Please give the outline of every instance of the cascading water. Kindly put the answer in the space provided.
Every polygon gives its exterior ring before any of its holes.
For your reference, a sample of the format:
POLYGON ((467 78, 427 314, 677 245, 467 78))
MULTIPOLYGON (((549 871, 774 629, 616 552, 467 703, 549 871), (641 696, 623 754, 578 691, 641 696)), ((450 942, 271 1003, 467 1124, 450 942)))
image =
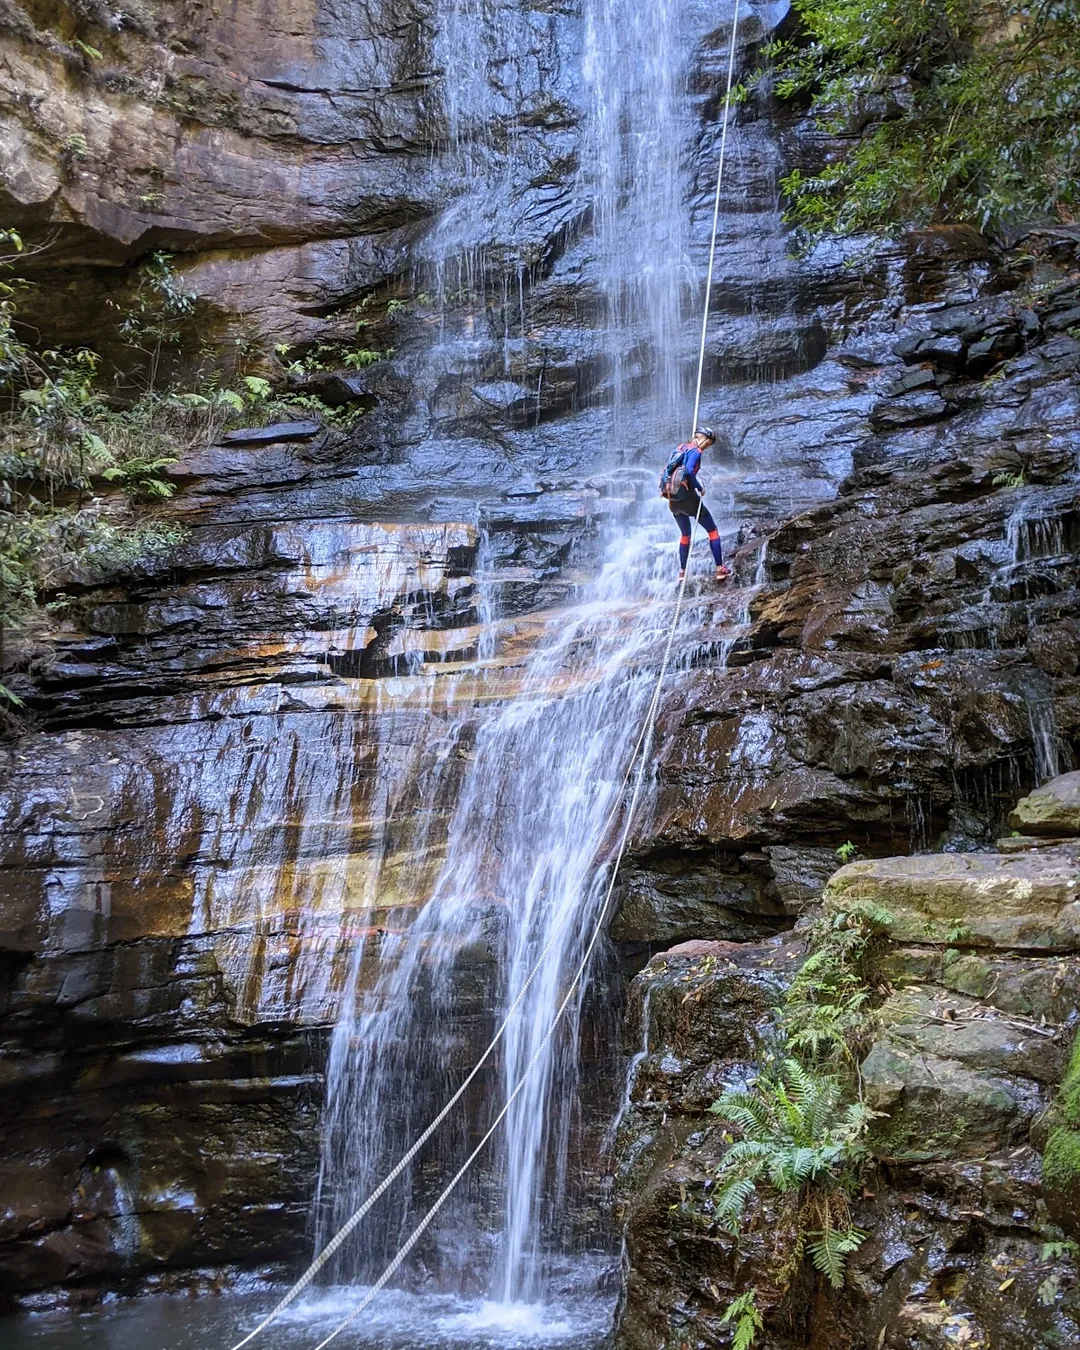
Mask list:
MULTIPOLYGON (((605 879, 601 865, 612 846, 611 824, 655 677, 655 664, 675 591, 671 531, 654 508, 649 521, 637 506, 647 479, 634 469, 615 467, 607 490, 626 499, 623 519, 598 576, 548 619, 522 668, 502 658, 487 638, 481 697, 458 707, 447 693, 441 765, 465 768, 449 820, 437 821, 435 803, 447 790, 441 772, 432 774, 421 800, 407 804, 417 820, 416 856, 444 855, 433 887, 416 874, 415 904, 397 912, 357 953, 330 1058, 316 1239, 324 1242, 427 1123, 506 1010, 520 999, 495 1062, 447 1129, 420 1158, 334 1272, 338 1279, 363 1280, 378 1268, 535 1058, 525 1089, 513 1103, 489 1164, 442 1214, 424 1254, 427 1268, 447 1287, 484 1292, 501 1305, 544 1303, 575 1244, 566 1218, 574 1182, 568 1163, 577 1100, 581 997, 552 1041, 542 1041, 596 919, 605 879), (536 978, 526 987, 527 973, 550 945, 536 978)), ((676 0, 586 0, 583 66, 592 112, 582 135, 580 184, 592 196, 618 413, 635 403, 636 424, 673 439, 681 432, 680 373, 693 355, 680 338, 681 299, 687 277, 685 182, 679 151, 687 129, 676 0)), ((481 153, 473 142, 491 74, 485 7, 472 0, 445 3, 441 49, 464 52, 460 65, 444 59, 452 148, 469 164, 481 153)), ((472 257, 462 206, 466 193, 436 230, 435 255, 472 257)), ((684 623, 707 634, 708 614, 690 603, 684 623)), ((480 614, 492 615, 491 594, 481 579, 480 614)))
POLYGON ((584 185, 594 201, 594 217, 608 317, 610 354, 614 372, 616 432, 620 430, 624 400, 634 393, 649 395, 649 432, 666 437, 686 417, 680 371, 688 356, 680 340, 683 301, 689 279, 687 183, 682 161, 686 47, 680 40, 680 6, 673 0, 640 4, 630 0, 589 0, 586 6, 584 73, 593 108, 583 161, 584 185))

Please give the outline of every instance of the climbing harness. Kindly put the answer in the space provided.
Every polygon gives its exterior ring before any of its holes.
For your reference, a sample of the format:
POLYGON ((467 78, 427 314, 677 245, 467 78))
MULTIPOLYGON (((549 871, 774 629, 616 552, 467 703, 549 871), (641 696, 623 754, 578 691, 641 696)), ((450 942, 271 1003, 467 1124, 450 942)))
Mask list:
MULTIPOLYGON (((489 1129, 358 1304, 314 1349, 323 1350, 361 1316, 403 1263, 501 1125, 562 1020, 584 976, 603 931, 636 814, 655 737, 656 722, 685 595, 686 571, 680 579, 672 621, 667 633, 658 678, 621 787, 599 837, 601 845, 618 814, 621 797, 632 776, 634 785, 604 898, 586 948, 546 1032, 489 1129)), ((333 1237, 265 1318, 230 1350, 245 1350, 311 1283, 449 1115, 499 1045, 511 1021, 569 919, 572 907, 568 898, 551 935, 489 1043, 461 1085, 390 1172, 333 1237)), ((700 408, 730 110, 740 0, 735 0, 729 56, 718 171, 716 183, 708 273, 691 434, 697 425, 700 408)), ((595 852, 578 881, 595 861, 595 852)))

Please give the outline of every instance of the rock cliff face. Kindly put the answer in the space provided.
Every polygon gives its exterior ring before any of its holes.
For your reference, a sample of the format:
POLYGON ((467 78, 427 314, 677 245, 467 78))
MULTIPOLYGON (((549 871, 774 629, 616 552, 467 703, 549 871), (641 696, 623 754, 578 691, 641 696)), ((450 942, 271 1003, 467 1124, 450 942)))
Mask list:
POLYGON ((1060 1093, 1077 1011, 1075 772, 1015 804, 1018 792, 1075 763, 1079 717, 1076 532, 1078 417, 1072 283, 1027 301, 1014 293, 957 294, 957 265, 921 264, 917 252, 904 269, 923 268, 918 291, 881 308, 897 322, 839 342, 856 381, 875 394, 851 471, 835 499, 782 524, 767 544, 765 575, 724 671, 703 658, 686 684, 685 708, 668 701, 667 742, 652 828, 641 836, 614 934, 655 955, 631 989, 631 1018, 640 1046, 620 1127, 618 1184, 627 1237, 627 1283, 616 1340, 634 1348, 730 1338, 721 1317, 732 1297, 756 1286, 766 1317, 765 1346, 919 1347, 1068 1345, 1078 1337, 1072 1249, 1044 1246, 1057 1225, 1076 1231, 1071 1076, 1060 1093), (879 1169, 855 1215, 868 1234, 842 1293, 829 1295, 807 1277, 777 1304, 770 1266, 769 1213, 756 1213, 738 1245, 710 1215, 709 1191, 726 1144, 707 1106, 774 1052, 776 1003, 803 955, 794 934, 750 943, 751 930, 787 929, 820 898, 839 844, 850 838, 867 856, 827 882, 826 908, 869 899, 893 914, 876 1042, 860 1068, 869 1104, 884 1113, 872 1145, 879 1169), (980 378, 982 355, 994 341, 1014 347, 992 379, 980 378))
MULTIPOLYGON (((859 401, 872 391, 865 429, 837 497, 781 525, 767 542, 764 584, 753 592, 744 626, 723 670, 705 653, 667 709, 668 739, 654 821, 638 842, 639 867, 616 931, 621 941, 660 942, 703 936, 728 937, 722 911, 695 910, 695 875, 705 878, 710 902, 746 913, 777 922, 795 916, 832 868, 835 847, 849 839, 866 853, 969 848, 994 840, 1019 790, 1072 765, 1080 720, 1077 630, 1077 340, 1068 333, 1078 291, 1068 283, 1029 303, 1012 291, 994 295, 950 295, 948 285, 884 302, 881 325, 838 340, 830 359, 847 367, 859 401), (1024 348, 986 381, 973 372, 970 354, 1003 335, 1024 348), (933 385, 933 411, 913 409, 909 389, 913 377, 933 385), (664 877, 676 874, 686 923, 664 899, 664 877), (942 342, 948 335, 955 357, 929 356, 942 342)), ((829 405, 838 414, 845 398, 835 390, 829 405)), ((751 582, 752 553, 740 577, 751 582)))
MULTIPOLYGON (((436 24, 427 6, 345 5, 110 11, 43 4, 5 10, 3 221, 45 239, 30 316, 50 341, 114 341, 107 300, 123 303, 147 249, 175 249, 185 284, 199 294, 199 336, 221 356, 243 349, 274 372, 274 347, 348 339, 362 300, 392 361, 319 377, 362 414, 346 431, 303 422, 233 433, 177 465, 175 510, 192 534, 168 565, 107 586, 72 578, 73 604, 26 677, 38 727, 3 750, 0 1005, 4 1020, 0 1291, 19 1303, 208 1280, 296 1261, 313 1189, 324 1058, 353 940, 426 892, 442 843, 415 818, 436 776, 444 814, 470 749, 439 761, 439 734, 511 692, 546 613, 564 598, 654 475, 646 409, 629 405, 618 467, 596 466, 616 366, 656 364, 640 332, 612 354, 580 160, 584 96, 570 74, 581 23, 573 5, 506 5, 521 63, 484 143, 494 204, 466 243, 488 260, 490 286, 394 317, 388 300, 421 292, 443 248, 432 225, 460 195, 436 24)), ((782 936, 820 895, 848 838, 868 857, 990 847, 1019 794, 1072 765, 1080 740, 1076 240, 1066 231, 1037 233, 1007 257, 966 232, 937 231, 863 254, 835 247, 792 261, 776 219, 775 169, 808 139, 766 109, 746 108, 740 121, 741 198, 726 217, 705 415, 729 433, 728 534, 740 533, 735 590, 692 596, 702 631, 665 703, 658 789, 627 866, 611 937, 631 967, 688 939, 722 945, 654 958, 635 984, 630 1008, 649 1028, 621 1135, 630 1278, 619 1337, 636 1348, 710 1332, 736 1279, 724 1244, 682 1232, 671 1194, 704 1170, 716 1145, 699 1118, 732 1067, 754 1061, 799 942, 782 936)), ((1061 1076, 1075 977, 1067 935, 1037 950, 989 931, 956 962, 910 933, 899 939, 875 1082, 916 1120, 965 1109, 973 1129, 958 1149, 895 1162, 864 1222, 878 1234, 856 1289, 906 1308, 900 1340, 882 1340, 865 1306, 818 1298, 788 1340, 801 1346, 847 1317, 856 1345, 943 1346, 952 1334, 934 1307, 961 1266, 980 1291, 971 1315, 994 1322, 993 1258, 1031 1252, 1041 1217, 1036 1120, 1061 1076), (930 1045, 939 1025, 986 1011, 991 1046, 930 1045), (1040 1026, 1018 1049, 1012 1015, 1040 1026), (948 1062, 948 1092, 921 1065, 948 1062), (951 1266, 942 1251, 987 1254, 951 1266)), ((692 247, 704 255, 724 33, 694 11, 692 247)), ((611 1114, 611 1060, 598 1056, 586 1085, 592 1126, 611 1114)), ((485 1027, 470 1015, 454 1033, 463 1063, 485 1027)), ((1059 890, 1074 851, 1038 854, 1059 890)), ((745 29, 743 63, 776 15, 769 10, 745 29)))
POLYGON ((737 1242, 717 1220, 709 1196, 726 1146, 722 1124, 705 1112, 722 1089, 751 1077, 775 1045, 775 1008, 803 954, 793 935, 757 944, 691 941, 653 958, 635 984, 631 1002, 642 1041, 620 1130, 621 1187, 627 1228, 628 1279, 616 1338, 632 1348, 727 1337, 721 1318, 730 1300, 753 1287, 767 1322, 760 1343, 770 1348, 825 1345, 908 1349, 959 1344, 1011 1348, 1073 1344, 1080 1334, 1075 1249, 1063 1235, 1078 1232, 1075 1066, 1059 1094, 1075 1029, 1080 957, 1076 928, 1080 846, 1072 819, 1078 774, 1058 778, 1017 807, 1017 821, 1037 820, 1043 834, 1005 838, 998 851, 906 856, 851 863, 836 873, 823 893, 826 915, 869 902, 890 917, 877 968, 879 996, 872 1046, 860 1065, 866 1104, 879 1113, 869 1139, 874 1166, 854 1207, 856 1224, 869 1236, 851 1259, 844 1289, 827 1293, 806 1274, 785 1294, 778 1290, 771 1232, 778 1214, 758 1203, 737 1242))

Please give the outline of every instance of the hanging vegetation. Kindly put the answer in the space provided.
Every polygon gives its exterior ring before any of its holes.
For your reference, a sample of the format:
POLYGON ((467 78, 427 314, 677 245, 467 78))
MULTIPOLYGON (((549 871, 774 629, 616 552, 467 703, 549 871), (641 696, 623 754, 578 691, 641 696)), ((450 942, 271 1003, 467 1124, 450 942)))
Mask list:
POLYGON ((796 168, 783 180, 790 220, 811 238, 825 232, 849 233, 937 222, 969 223, 982 230, 1001 231, 1033 219, 1075 220, 1080 209, 1080 87, 1075 58, 1080 48, 1080 8, 1071 0, 862 0, 794 0, 802 24, 799 37, 771 43, 764 52, 771 65, 753 78, 787 102, 806 98, 822 133, 835 140, 827 165, 812 175, 796 168))

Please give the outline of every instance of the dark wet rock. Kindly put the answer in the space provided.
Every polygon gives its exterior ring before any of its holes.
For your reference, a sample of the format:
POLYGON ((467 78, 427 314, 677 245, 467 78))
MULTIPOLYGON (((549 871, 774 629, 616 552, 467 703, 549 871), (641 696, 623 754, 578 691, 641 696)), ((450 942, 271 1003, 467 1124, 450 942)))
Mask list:
POLYGON ((224 433, 219 440, 221 445, 258 445, 309 440, 320 434, 323 429, 320 423, 308 420, 273 423, 262 427, 236 429, 224 433))
POLYGON ((629 881, 611 925, 611 936, 615 942, 632 949, 640 947, 653 950, 691 939, 748 941, 789 925, 786 911, 769 895, 767 868, 753 866, 754 860, 731 860, 695 868, 694 858, 678 856, 665 867, 660 863, 648 872, 636 872, 629 881))
POLYGON ((616 1343, 641 1349, 666 1344, 672 1333, 723 1336, 719 1320, 738 1285, 731 1263, 736 1244, 710 1220, 706 1208, 712 1163, 723 1149, 720 1124, 703 1113, 724 1088, 746 1080, 765 1053, 772 1033, 773 1010, 800 950, 774 941, 766 944, 688 943, 653 959, 633 984, 630 999, 632 1042, 641 1046, 630 1081, 627 1101, 617 1124, 617 1205, 626 1230, 627 1282, 616 1330, 616 1343))
POLYGON ((1080 328, 1080 306, 1068 309, 1055 309, 1046 320, 1046 327, 1053 331, 1070 331, 1076 328, 1080 328))
POLYGON ((965 346, 960 336, 953 334, 943 334, 926 337, 916 334, 898 343, 894 351, 908 364, 929 363, 938 369, 959 373, 965 368, 965 346))
POLYGON ((379 397, 372 391, 373 378, 366 374, 357 374, 344 370, 312 371, 289 383, 290 392, 311 395, 332 408, 359 408, 369 411, 377 405, 379 397))
MULTIPOLYGON (((887 431, 923 425, 941 420, 949 414, 949 406, 941 396, 933 391, 907 392, 910 387, 902 383, 895 388, 895 398, 875 404, 870 414, 871 425, 877 431, 887 431)), ((933 375, 929 372, 924 376, 914 376, 916 390, 923 383, 935 384, 933 375)))
POLYGON ((1022 351, 1023 343, 1021 335, 1013 330, 1007 329, 973 341, 967 350, 966 361, 966 371, 976 377, 983 375, 1008 358, 1022 351))
MULTIPOLYGON (((920 369, 905 373, 887 390, 888 397, 897 398, 920 389, 937 387, 937 377, 933 371, 928 369, 920 369)), ((880 422, 881 418, 879 411, 875 409, 872 414, 876 421, 880 422)))

